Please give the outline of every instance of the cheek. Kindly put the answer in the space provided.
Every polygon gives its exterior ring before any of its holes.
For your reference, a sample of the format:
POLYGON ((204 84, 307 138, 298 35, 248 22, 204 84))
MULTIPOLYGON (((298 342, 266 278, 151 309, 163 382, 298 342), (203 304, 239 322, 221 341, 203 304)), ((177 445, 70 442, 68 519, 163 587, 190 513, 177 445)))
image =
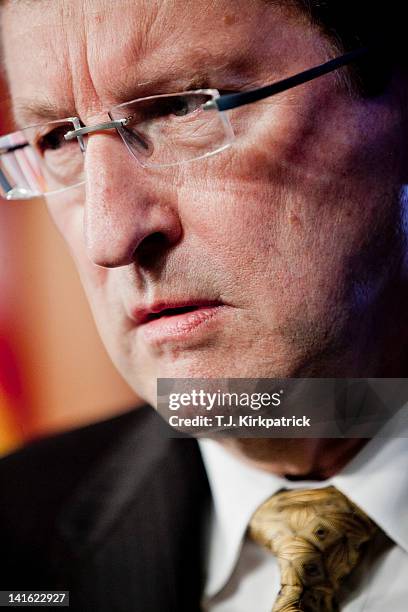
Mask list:
POLYGON ((109 280, 113 271, 96 266, 90 261, 85 246, 83 226, 84 210, 84 193, 78 194, 76 202, 70 201, 69 205, 59 199, 49 203, 48 208, 54 222, 66 243, 73 259, 96 324, 105 345, 114 351, 116 344, 116 326, 113 321, 119 311, 116 305, 112 306, 112 295, 118 294, 111 290, 109 280))
MULTIPOLYGON (((391 236, 398 225, 398 206, 395 193, 399 178, 398 159, 392 155, 383 160, 383 152, 401 148, 398 142, 397 118, 381 108, 368 109, 357 103, 335 103, 319 98, 319 104, 306 101, 277 109, 269 124, 264 120, 248 134, 238 125, 238 139, 233 148, 211 161, 195 175, 194 188, 187 190, 180 180, 181 208, 193 234, 201 241, 200 248, 220 269, 227 270, 231 284, 242 291, 239 298, 243 304, 272 304, 267 315, 282 320, 303 308, 304 317, 331 316, 330 309, 340 313, 351 306, 358 288, 371 282, 370 275, 380 260, 388 261, 394 247, 392 240, 383 239, 380 234, 391 236)), ((375 295, 382 280, 378 267, 371 293, 375 295)))
POLYGON ((78 271, 83 286, 89 299, 94 307, 104 290, 107 280, 109 270, 98 266, 94 265, 89 258, 85 247, 84 234, 84 203, 85 195, 82 188, 78 188, 77 192, 70 192, 70 203, 66 203, 60 196, 54 200, 49 199, 48 208, 51 217, 58 230, 66 243, 78 271))

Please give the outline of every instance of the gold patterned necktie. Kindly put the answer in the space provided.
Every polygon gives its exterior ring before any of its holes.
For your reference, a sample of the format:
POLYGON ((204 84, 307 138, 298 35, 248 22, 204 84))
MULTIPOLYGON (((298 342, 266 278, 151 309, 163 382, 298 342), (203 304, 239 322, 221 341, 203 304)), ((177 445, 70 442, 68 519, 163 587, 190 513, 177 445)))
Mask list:
POLYGON ((378 528, 359 508, 333 486, 321 489, 285 491, 278 493, 261 505, 252 517, 249 526, 249 534, 255 541, 268 549, 277 557, 281 574, 281 588, 272 612, 335 612, 339 609, 336 599, 336 594, 340 587, 342 580, 351 573, 362 557, 363 545, 373 538, 378 528))

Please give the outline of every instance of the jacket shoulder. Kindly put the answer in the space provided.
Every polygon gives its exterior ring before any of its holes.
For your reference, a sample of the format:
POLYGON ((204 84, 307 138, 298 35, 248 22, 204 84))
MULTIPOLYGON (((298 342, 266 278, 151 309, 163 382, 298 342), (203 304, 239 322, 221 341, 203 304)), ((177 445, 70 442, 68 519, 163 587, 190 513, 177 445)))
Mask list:
POLYGON ((133 410, 114 418, 74 430, 35 441, 0 460, 0 489, 2 493, 0 503, 0 528, 5 526, 14 533, 19 533, 24 540, 26 531, 32 532, 32 522, 35 521, 37 534, 41 531, 40 526, 46 527, 59 508, 102 456, 112 447, 120 442, 120 438, 130 429, 143 424, 152 418, 152 409, 147 406, 133 410))
POLYGON ((138 601, 143 610, 197 610, 202 587, 202 562, 204 529, 209 498, 209 488, 198 445, 195 439, 179 439, 160 416, 151 407, 144 407, 111 420, 33 443, 0 461, 0 587, 4 590, 69 590, 72 596, 71 609, 78 611, 124 611, 129 609, 129 601, 138 601))

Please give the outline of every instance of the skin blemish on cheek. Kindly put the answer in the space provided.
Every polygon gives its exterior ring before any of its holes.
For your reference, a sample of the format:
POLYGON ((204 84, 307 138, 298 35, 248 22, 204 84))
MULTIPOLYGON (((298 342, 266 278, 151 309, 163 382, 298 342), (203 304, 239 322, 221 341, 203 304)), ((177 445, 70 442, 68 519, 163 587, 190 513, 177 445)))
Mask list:
POLYGON ((237 21, 237 16, 234 14, 225 14, 223 18, 223 22, 226 26, 230 26, 234 25, 237 21))
POLYGON ((288 216, 288 220, 290 225, 295 228, 299 228, 299 230, 302 226, 303 225, 301 220, 298 215, 297 216, 294 212, 290 211, 288 216))

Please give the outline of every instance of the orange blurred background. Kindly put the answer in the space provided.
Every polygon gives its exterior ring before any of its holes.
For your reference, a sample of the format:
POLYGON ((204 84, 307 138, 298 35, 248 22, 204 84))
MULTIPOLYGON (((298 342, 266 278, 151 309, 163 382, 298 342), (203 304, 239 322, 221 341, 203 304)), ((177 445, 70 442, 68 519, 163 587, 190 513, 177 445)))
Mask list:
MULTIPOLYGON (((39 200, 31 202, 6 202, 0 199, 0 455, 6 454, 31 438, 78 426, 111 416, 136 405, 138 400, 113 367, 99 339, 75 270, 64 244, 49 218, 44 203, 39 200)), ((7 133, 7 96, 4 84, 0 80, 0 134, 7 133)))

